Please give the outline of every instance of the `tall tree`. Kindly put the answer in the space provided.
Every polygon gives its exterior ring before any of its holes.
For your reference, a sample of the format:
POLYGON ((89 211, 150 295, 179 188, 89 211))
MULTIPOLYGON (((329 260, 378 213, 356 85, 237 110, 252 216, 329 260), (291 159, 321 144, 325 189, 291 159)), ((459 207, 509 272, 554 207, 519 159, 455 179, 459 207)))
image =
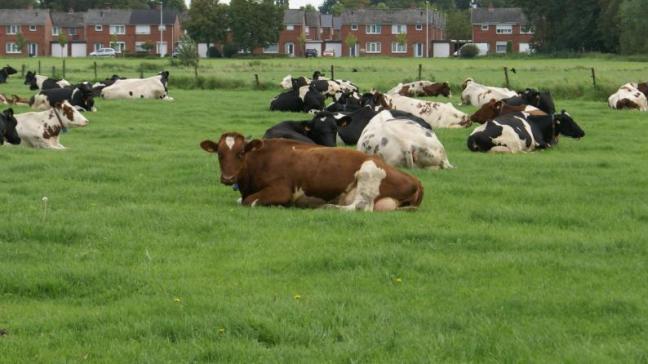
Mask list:
POLYGON ((246 51, 251 51, 256 48, 261 47, 265 47, 278 41, 279 33, 283 27, 283 13, 284 9, 280 6, 275 5, 274 0, 231 0, 229 8, 230 28, 233 34, 234 42, 246 51))
POLYGON ((188 34, 195 40, 202 43, 225 42, 229 25, 228 6, 224 4, 220 4, 217 0, 193 0, 189 12, 189 21, 185 24, 188 34))
POLYGON ((470 15, 469 10, 453 10, 446 13, 446 31, 448 39, 457 40, 462 40, 471 39, 472 35, 472 27, 470 19, 470 15))
POLYGON ((24 9, 31 5, 35 7, 39 4, 34 0, 3 0, 2 3, 2 8, 9 9, 24 9))
POLYGON ((648 25, 645 20, 648 15, 648 7, 645 3, 645 0, 624 0, 620 6, 620 11, 619 16, 622 22, 623 26, 620 33, 621 51, 624 53, 648 53, 648 38, 645 36, 648 32, 648 25))

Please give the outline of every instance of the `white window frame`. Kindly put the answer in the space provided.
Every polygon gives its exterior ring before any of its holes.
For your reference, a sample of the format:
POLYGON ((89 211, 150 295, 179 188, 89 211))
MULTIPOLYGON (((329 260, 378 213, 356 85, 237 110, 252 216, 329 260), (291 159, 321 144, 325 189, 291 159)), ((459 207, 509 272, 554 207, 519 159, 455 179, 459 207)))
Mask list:
POLYGON ((288 25, 286 25, 286 30, 289 31, 293 31, 294 29, 294 25, 290 24, 288 25))
POLYGON ((117 41, 115 42, 110 42, 109 44, 110 48, 111 48, 115 49, 116 53, 125 53, 126 49, 126 42, 122 41, 117 41), (117 47, 114 46, 117 45, 117 47))
POLYGON ((151 26, 149 25, 145 25, 141 24, 135 26, 135 34, 138 35, 150 35, 151 33, 151 26))
POLYGON ((20 25, 17 25, 13 24, 11 25, 7 25, 6 28, 6 34, 9 35, 15 35, 19 33, 20 31, 20 25))
POLYGON ((414 57, 420 58, 424 57, 425 53, 425 44, 420 42, 418 43, 413 44, 414 49, 413 50, 414 57), (421 45, 421 54, 417 53, 419 44, 421 45))
POLYGON ((156 54, 161 54, 161 47, 163 44, 166 48, 166 50, 165 55, 169 53, 169 50, 168 45, 166 41, 160 42, 161 41, 157 41, 156 44, 156 54))
POLYGON ((121 25, 117 24, 118 25, 110 25, 109 34, 112 35, 125 35, 126 33, 126 29, 125 25, 121 25))
POLYGON ((481 27, 481 31, 489 31, 490 27, 489 24, 482 24, 481 27))
POLYGON ((310 34, 310 30, 309 28, 311 27, 305 26, 304 28, 304 32, 306 35, 310 34))
POLYGON ((495 50, 497 54, 505 54, 507 53, 508 43, 507 41, 499 41, 497 42, 496 43, 496 48, 495 50), (499 47, 504 46, 503 51, 500 51, 499 47))
POLYGON ((99 24, 96 24, 95 27, 95 32, 102 32, 103 30, 103 26, 99 24))
POLYGON ((392 34, 407 34, 407 25, 405 24, 392 24, 392 34))
POLYGON ((382 28, 381 24, 367 24, 365 29, 365 33, 368 34, 381 34, 382 30, 382 28))
POLYGON ((38 31, 37 30, 37 26, 35 25, 30 25, 29 27, 29 31, 32 32, 38 31))
POLYGON ((20 54, 21 52, 18 48, 17 44, 14 42, 7 42, 5 45, 5 53, 10 54, 20 54))
POLYGON ((497 25, 496 26, 496 34, 508 35, 513 34, 513 26, 509 24, 499 24, 497 25))
POLYGON ((391 47, 391 52, 393 53, 400 54, 407 53, 407 44, 405 43, 401 44, 397 42, 392 42, 391 47), (399 48, 403 47, 402 48, 402 49, 399 48))
POLYGON ((418 31, 422 31, 423 29, 423 24, 421 23, 417 23, 416 26, 416 30, 418 31))
POLYGON ((145 52, 148 50, 143 49, 142 46, 147 42, 141 41, 136 41, 135 44, 135 52, 145 52))
POLYGON ((365 46, 365 52, 368 53, 381 53, 381 42, 367 42, 365 46))
POLYGON ((68 35, 73 36, 77 35, 78 33, 76 27, 71 27, 67 28, 68 30, 68 35))
POLYGON ((358 24, 351 24, 351 30, 353 31, 357 31, 358 29, 358 24))
POLYGON ((58 26, 53 26, 51 32, 52 35, 54 36, 58 36, 60 33, 60 27, 58 26))

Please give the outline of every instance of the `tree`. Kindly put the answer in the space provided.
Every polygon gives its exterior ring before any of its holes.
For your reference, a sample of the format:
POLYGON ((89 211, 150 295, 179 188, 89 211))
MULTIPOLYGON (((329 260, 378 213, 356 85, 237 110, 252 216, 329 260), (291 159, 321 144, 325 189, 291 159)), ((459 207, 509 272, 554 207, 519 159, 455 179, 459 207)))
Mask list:
POLYGON ((67 45, 68 41, 67 35, 63 32, 61 31, 59 35, 57 40, 61 50, 61 57, 63 57, 64 47, 67 45))
POLYGON ((405 45, 407 42, 407 34, 403 33, 400 33, 394 36, 394 41, 400 45, 405 45))
POLYGON ((15 40, 16 48, 17 46, 19 52, 22 53, 23 49, 24 49, 28 42, 22 34, 23 33, 18 33, 16 36, 16 42, 15 40))
POLYGON ((457 40, 466 40, 472 38, 472 25, 470 19, 470 14, 468 10, 453 10, 446 13, 446 30, 448 39, 457 40))
POLYGON ((648 32, 648 25, 645 21, 648 12, 648 8, 643 0, 624 0, 620 7, 619 17, 623 25, 620 35, 621 51, 624 53, 648 53, 648 38, 645 37, 648 32))
POLYGON ((302 52, 302 54, 305 54, 305 50, 306 38, 305 34, 303 32, 298 36, 297 40, 300 47, 300 49, 302 52))
POLYGON ((320 4, 319 11, 326 14, 333 14, 332 11, 332 7, 338 3, 337 0, 324 0, 324 1, 321 6, 320 4))
POLYGON ((280 6, 275 5, 274 0, 231 0, 229 8, 230 27, 235 43, 239 45, 246 53, 256 48, 265 47, 278 41, 279 34, 283 26, 283 13, 284 9, 280 6))
POLYGON ((358 41, 357 37, 355 35, 351 34, 350 34, 345 38, 344 42, 348 49, 354 48, 356 45, 358 41))
POLYGON ((24 9, 31 5, 35 7, 38 3, 34 0, 3 0, 2 4, 2 8, 9 9, 24 9))
POLYGON ((190 20, 186 23, 185 27, 191 38, 199 42, 210 44, 214 41, 224 43, 226 40, 229 21, 228 14, 228 9, 227 5, 218 3, 218 0, 193 0, 189 13, 190 20))
POLYGON ((192 67, 194 68, 195 76, 197 79, 198 75, 198 66, 200 59, 199 59, 197 43, 188 35, 183 35, 180 39, 180 43, 178 49, 178 59, 182 65, 192 67))

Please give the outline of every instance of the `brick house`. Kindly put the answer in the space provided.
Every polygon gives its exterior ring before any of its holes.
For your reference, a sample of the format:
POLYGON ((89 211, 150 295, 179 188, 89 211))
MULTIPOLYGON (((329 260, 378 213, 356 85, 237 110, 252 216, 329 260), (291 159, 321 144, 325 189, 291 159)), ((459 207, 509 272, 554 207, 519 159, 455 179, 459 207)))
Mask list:
POLYGON ((477 44, 485 44, 489 53, 497 53, 501 54, 506 53, 510 43, 510 48, 512 52, 529 52, 531 42, 533 37, 533 33, 529 28, 529 24, 521 8, 477 8, 471 9, 472 37, 473 42, 477 44))
POLYGON ((27 55, 32 56, 46 56, 50 54, 48 45, 49 45, 52 23, 48 10, 32 9, 0 9, 0 56, 16 55, 23 56, 27 55), (21 51, 16 43, 19 34, 26 40, 26 45, 21 51))
POLYGON ((160 32, 160 9, 147 9, 145 10, 132 10, 129 26, 134 28, 135 34, 133 46, 128 48, 137 52, 147 52, 142 46, 146 44, 156 45, 151 51, 159 55, 161 49, 163 54, 174 51, 180 38, 183 35, 179 15, 175 10, 163 10, 163 19, 164 29, 160 32), (163 39, 161 44, 161 34, 163 39))
POLYGON ((50 15, 52 22, 52 26, 50 35, 50 54, 55 57, 85 57, 87 54, 87 48, 84 23, 84 17, 85 13, 76 13, 71 10, 68 12, 56 12, 52 11, 50 15), (67 40, 67 45, 61 46, 59 42, 60 34, 64 34, 67 40))
POLYGON ((344 11, 341 16, 341 23, 340 37, 342 41, 342 55, 347 56, 372 55, 410 57, 425 57, 427 52, 426 45, 426 27, 428 32, 429 48, 433 42, 445 39, 445 18, 439 13, 433 10, 428 11, 429 17, 426 23, 426 9, 358 9, 344 11), (356 39, 355 45, 349 46, 350 39, 356 39))

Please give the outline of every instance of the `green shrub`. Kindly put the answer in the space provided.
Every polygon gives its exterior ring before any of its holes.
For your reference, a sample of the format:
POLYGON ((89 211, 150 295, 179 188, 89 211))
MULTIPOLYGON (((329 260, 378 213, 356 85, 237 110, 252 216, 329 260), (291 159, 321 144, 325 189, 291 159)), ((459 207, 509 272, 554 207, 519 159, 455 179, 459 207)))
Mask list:
POLYGON ((207 55, 208 58, 221 58, 222 56, 221 52, 220 51, 217 47, 213 46, 212 46, 208 48, 207 55))
POLYGON ((223 46, 223 56, 226 58, 231 58, 238 53, 239 49, 239 45, 232 43, 228 43, 223 46))
POLYGON ((475 58, 478 54, 479 56, 479 49, 476 45, 472 44, 466 44, 460 48, 459 54, 461 58, 475 58))

